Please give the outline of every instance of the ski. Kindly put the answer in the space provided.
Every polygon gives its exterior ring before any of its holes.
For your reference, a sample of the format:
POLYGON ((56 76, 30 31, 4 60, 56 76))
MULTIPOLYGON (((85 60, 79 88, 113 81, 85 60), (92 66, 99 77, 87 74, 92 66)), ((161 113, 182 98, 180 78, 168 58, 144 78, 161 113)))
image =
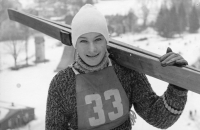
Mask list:
MULTIPOLYGON (((132 46, 126 43, 115 40, 111 38, 108 44, 109 49, 108 50, 110 54, 115 60, 119 64, 128 68, 144 73, 148 75, 167 82, 181 87, 197 93, 200 94, 200 70, 193 68, 189 66, 184 67, 180 67, 172 66, 162 67, 160 62, 159 59, 160 56, 151 52, 132 46)), ((12 20, 20 23, 32 28, 45 34, 56 39, 61 41, 64 44, 70 46, 71 44, 71 40, 70 36, 71 32, 71 28, 70 25, 61 24, 56 22, 52 21, 32 15, 23 13, 12 9, 8 9, 9 18, 12 20)))

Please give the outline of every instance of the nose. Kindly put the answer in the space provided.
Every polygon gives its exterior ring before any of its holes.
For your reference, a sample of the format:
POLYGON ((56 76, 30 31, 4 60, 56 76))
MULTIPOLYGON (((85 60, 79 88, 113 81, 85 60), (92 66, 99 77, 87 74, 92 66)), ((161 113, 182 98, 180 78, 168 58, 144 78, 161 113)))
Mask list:
POLYGON ((93 42, 91 42, 89 46, 89 51, 90 53, 94 53, 98 50, 97 49, 93 42))

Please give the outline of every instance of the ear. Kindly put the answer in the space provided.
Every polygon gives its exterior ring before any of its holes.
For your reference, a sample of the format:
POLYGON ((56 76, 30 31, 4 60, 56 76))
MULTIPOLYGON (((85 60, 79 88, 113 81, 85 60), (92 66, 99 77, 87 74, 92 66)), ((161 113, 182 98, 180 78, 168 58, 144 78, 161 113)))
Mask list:
POLYGON ((74 53, 74 58, 73 56, 74 60, 75 61, 78 54, 77 50, 75 48, 74 53))

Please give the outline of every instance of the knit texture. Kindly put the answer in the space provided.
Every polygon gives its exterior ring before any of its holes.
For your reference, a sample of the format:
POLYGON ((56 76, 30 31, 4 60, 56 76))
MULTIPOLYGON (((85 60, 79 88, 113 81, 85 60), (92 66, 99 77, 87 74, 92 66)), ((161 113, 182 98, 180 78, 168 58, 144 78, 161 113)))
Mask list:
MULTIPOLYGON (((145 121, 154 126, 158 128, 165 129, 173 125, 177 121, 181 114, 174 114, 167 109, 166 108, 164 103, 162 97, 156 95, 156 94, 152 89, 150 84, 146 76, 142 73, 140 73, 134 70, 128 69, 124 67, 119 65, 112 60, 113 67, 126 93, 130 103, 129 110, 133 106, 138 115, 140 115, 145 121)), ((75 130, 78 129, 76 99, 75 75, 72 68, 66 68, 55 75, 50 84, 47 101, 46 116, 46 130, 66 130, 71 128, 75 130)), ((183 110, 185 106, 187 99, 187 90, 181 91, 175 88, 174 85, 169 84, 168 88, 164 94, 167 104, 171 107, 176 110, 183 110)), ((112 130, 131 130, 131 123, 129 118, 125 123, 112 130)))

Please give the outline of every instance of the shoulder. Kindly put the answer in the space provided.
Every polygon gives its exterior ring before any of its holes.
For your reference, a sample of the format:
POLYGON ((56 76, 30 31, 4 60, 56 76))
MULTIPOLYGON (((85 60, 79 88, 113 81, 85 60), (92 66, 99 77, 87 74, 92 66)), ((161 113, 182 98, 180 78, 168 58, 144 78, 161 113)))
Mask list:
POLYGON ((64 81, 72 79, 74 76, 75 78, 75 74, 71 67, 67 67, 67 68, 62 70, 57 73, 54 77, 57 81, 64 81))
POLYGON ((51 116, 53 111, 56 111, 56 115, 57 114, 61 113, 59 114, 63 115, 62 112, 66 112, 68 115, 73 109, 74 111, 76 100, 76 96, 75 79, 75 75, 72 69, 73 68, 66 68, 66 69, 59 71, 53 78, 50 84, 48 92, 47 103, 47 116, 51 116))
POLYGON ((53 90, 62 88, 65 89, 63 88, 69 89, 75 82, 75 74, 72 69, 72 68, 69 67, 60 71, 55 75, 51 81, 50 86, 50 88, 48 89, 53 90))

